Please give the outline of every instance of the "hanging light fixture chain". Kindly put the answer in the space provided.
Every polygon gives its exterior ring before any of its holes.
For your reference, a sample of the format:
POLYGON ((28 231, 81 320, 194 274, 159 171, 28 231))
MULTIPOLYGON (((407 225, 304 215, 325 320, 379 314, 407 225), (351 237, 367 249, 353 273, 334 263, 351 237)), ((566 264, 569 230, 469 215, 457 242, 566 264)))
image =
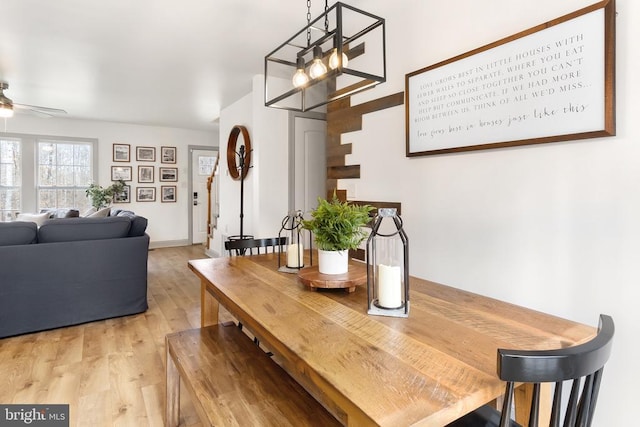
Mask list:
POLYGON ((325 0, 325 6, 324 10, 325 14, 325 34, 328 33, 329 22, 328 13, 328 0, 325 0))
POLYGON ((311 0, 307 0, 307 47, 309 47, 311 43, 311 30, 310 26, 311 20, 311 0))

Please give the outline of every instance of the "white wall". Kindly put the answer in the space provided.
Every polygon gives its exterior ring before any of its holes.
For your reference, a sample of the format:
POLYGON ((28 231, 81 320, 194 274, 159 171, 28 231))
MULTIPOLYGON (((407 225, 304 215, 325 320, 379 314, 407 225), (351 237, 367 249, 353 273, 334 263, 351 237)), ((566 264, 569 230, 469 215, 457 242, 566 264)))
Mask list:
POLYGON ((253 93, 254 129, 255 133, 254 146, 256 185, 256 194, 260 196, 256 201, 257 210, 254 219, 258 237, 277 237, 283 219, 288 213, 288 164, 288 142, 288 113, 282 110, 264 107, 264 77, 260 75, 253 78, 253 93))
MULTIPOLYGON (((287 214, 288 197, 288 114, 284 111, 264 107, 264 76, 256 76, 253 80, 253 88, 252 92, 228 107, 222 110, 220 118, 220 216, 218 222, 218 231, 214 232, 213 251, 219 254, 223 253, 223 242, 226 236, 240 234, 240 181, 232 180, 229 175, 226 159, 227 140, 232 128, 237 125, 244 125, 249 133, 253 150, 250 170, 244 182, 244 210, 243 233, 260 237, 274 237, 278 235, 283 217, 287 214)), ((238 140, 238 147, 242 142, 241 135, 238 140)))
MULTIPOLYGON (((220 209, 217 230, 214 230, 214 238, 212 244, 213 253, 223 254, 223 242, 227 236, 240 234, 240 202, 241 184, 239 180, 234 180, 230 177, 227 164, 227 144, 229 135, 233 127, 237 125, 246 126, 253 145, 253 126, 252 99, 250 93, 230 106, 221 111, 220 120, 220 159, 218 176, 220 180, 220 209)), ((253 234, 253 227, 248 220, 253 217, 253 211, 254 203, 252 203, 254 187, 254 171, 250 169, 244 181, 244 207, 243 234, 253 234)), ((244 143, 241 134, 237 142, 237 148, 244 143)))
POLYGON ((217 133, 164 127, 144 126, 118 123, 57 118, 42 119, 23 115, 17 115, 7 121, 7 132, 56 136, 98 138, 99 177, 98 183, 103 186, 111 185, 111 165, 133 166, 133 181, 126 183, 131 185, 131 203, 119 205, 149 219, 147 231, 150 236, 152 247, 186 244, 189 236, 188 223, 188 150, 188 145, 218 146, 218 137, 217 133), (177 203, 160 203, 160 186, 174 183, 160 183, 158 173, 161 166, 178 167, 177 203), (127 163, 112 163, 112 143, 131 144, 131 161, 127 163), (137 186, 156 186, 156 202, 148 202, 140 203, 135 201, 135 190, 137 186), (147 146, 156 147, 156 162, 136 162, 135 146, 147 146), (137 165, 154 165, 154 184, 137 184, 137 165), (160 159, 160 146, 175 146, 177 150, 177 165, 161 164, 160 159))
MULTIPOLYGON (((342 180, 339 186, 355 188, 357 199, 402 202, 403 217, 410 240, 410 274, 497 298, 596 326, 599 313, 612 314, 617 327, 613 353, 605 372, 594 426, 624 425, 635 416, 635 385, 640 379, 635 359, 640 350, 640 310, 636 309, 640 291, 640 168, 637 163, 640 158, 640 107, 632 94, 640 93, 637 76, 640 69, 639 57, 630 40, 640 40, 640 5, 634 0, 617 0, 617 137, 414 158, 405 157, 404 106, 366 115, 362 131, 343 136, 343 142, 353 142, 353 152, 346 163, 361 165, 361 180, 342 180)), ((590 0, 518 0, 459 0, 443 2, 418 0, 404 0, 401 8, 392 2, 369 0, 353 4, 386 18, 388 82, 355 98, 353 104, 403 91, 405 74, 449 58, 594 3, 590 0)))

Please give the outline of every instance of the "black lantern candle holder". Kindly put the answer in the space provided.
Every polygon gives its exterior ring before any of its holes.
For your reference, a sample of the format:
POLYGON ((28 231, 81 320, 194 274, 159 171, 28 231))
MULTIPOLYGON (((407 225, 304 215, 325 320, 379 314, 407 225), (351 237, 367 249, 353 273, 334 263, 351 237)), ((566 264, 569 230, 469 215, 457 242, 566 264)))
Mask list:
POLYGON ((378 212, 373 225, 371 233, 367 241, 366 251, 368 306, 368 314, 396 317, 408 317, 409 308, 408 238, 403 229, 403 224, 395 208, 380 208, 378 212), (390 229, 389 231, 382 229, 382 227, 390 229))
MULTIPOLYGON (((304 241, 302 233, 302 225, 303 213, 299 210, 290 213, 283 218, 280 231, 278 237, 280 238, 287 237, 287 245, 285 254, 279 245, 278 260, 278 270, 284 272, 293 273, 297 273, 301 268, 305 267, 304 248, 304 241)), ((309 261, 312 266, 312 252, 309 246, 309 261)))

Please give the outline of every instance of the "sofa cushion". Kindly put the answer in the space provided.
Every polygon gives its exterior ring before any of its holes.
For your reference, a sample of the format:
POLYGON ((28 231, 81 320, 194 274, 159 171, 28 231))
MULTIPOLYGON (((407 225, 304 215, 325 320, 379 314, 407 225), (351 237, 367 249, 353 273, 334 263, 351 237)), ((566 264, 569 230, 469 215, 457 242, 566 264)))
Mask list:
POLYGON ((130 218, 131 222, 131 227, 129 233, 129 237, 135 237, 144 235, 148 224, 148 220, 144 217, 135 215, 135 213, 126 210, 122 210, 116 215, 119 217, 125 217, 130 218))
POLYGON ((38 242, 43 243, 64 242, 69 241, 92 240, 109 239, 127 237, 131 226, 131 219, 124 217, 108 217, 104 218, 86 218, 56 219, 50 220, 39 229, 38 234, 38 242))
POLYGON ((36 243, 37 241, 37 234, 38 228, 35 222, 28 222, 17 221, 13 222, 0 222, 0 246, 22 245, 36 243))
POLYGON ((46 222, 47 222, 50 217, 50 212, 44 212, 38 214, 24 213, 20 213, 17 217, 17 221, 35 222, 38 226, 42 226, 46 222))

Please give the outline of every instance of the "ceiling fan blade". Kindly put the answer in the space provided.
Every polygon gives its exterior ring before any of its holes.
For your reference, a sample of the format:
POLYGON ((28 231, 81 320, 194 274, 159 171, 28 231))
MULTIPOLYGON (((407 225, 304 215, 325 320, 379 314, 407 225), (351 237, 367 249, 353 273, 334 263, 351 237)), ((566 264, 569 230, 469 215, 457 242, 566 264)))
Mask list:
POLYGON ((66 110, 48 107, 36 106, 32 105, 24 104, 13 103, 14 108, 26 109, 50 115, 61 114, 67 114, 66 110))

